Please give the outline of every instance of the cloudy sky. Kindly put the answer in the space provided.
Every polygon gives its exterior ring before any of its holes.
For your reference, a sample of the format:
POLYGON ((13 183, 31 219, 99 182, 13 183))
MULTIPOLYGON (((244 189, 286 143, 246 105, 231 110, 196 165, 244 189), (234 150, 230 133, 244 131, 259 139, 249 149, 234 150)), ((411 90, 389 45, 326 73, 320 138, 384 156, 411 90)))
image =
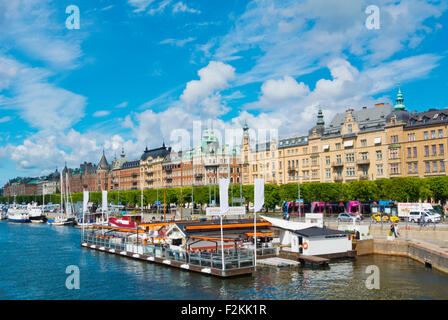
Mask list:
POLYGON ((0 185, 13 177, 45 174, 66 163, 73 168, 85 161, 98 162, 103 148, 110 160, 124 148, 129 159, 139 158, 145 146, 158 148, 164 140, 168 145, 179 146, 179 139, 192 129, 194 121, 203 121, 204 126, 212 120, 215 129, 240 128, 246 120, 250 128, 278 129, 280 136, 304 133, 315 123, 317 110, 321 106, 327 123, 335 113, 344 111, 348 107, 372 106, 377 102, 393 102, 400 82, 408 111, 448 107, 447 16, 447 1, 426 0, 384 1, 341 0, 251 1, 235 0, 219 1, 197 0, 0 0, 0 185), (80 29, 68 29, 66 22, 73 12, 65 13, 69 4, 79 7, 80 29), (372 4, 379 8, 379 29, 366 28, 366 20, 371 14, 365 10, 372 4))

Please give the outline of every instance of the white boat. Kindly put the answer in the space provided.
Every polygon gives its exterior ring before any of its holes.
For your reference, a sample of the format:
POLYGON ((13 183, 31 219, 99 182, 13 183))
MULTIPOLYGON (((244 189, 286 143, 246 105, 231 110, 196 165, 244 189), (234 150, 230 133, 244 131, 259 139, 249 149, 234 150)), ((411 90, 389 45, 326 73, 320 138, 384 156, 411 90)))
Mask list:
POLYGON ((7 215, 8 221, 18 223, 26 223, 30 222, 29 216, 27 212, 24 210, 12 208, 13 209, 9 209, 7 215))
POLYGON ((47 219, 43 212, 42 208, 38 206, 34 205, 35 206, 30 206, 28 209, 29 218, 32 223, 43 223, 47 221, 47 219))
POLYGON ((53 219, 49 219, 47 223, 51 225, 57 226, 61 226, 74 225, 75 223, 75 219, 73 218, 68 218, 65 216, 58 216, 53 219))

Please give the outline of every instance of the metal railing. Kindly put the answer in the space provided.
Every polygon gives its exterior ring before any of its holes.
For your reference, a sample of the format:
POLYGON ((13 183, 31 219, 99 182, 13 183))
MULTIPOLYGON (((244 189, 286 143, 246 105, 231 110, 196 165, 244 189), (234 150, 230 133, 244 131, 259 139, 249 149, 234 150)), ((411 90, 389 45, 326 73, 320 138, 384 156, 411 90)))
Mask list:
MULTIPOLYGON (((218 269, 222 269, 222 254, 220 250, 214 252, 194 251, 187 252, 182 250, 177 250, 165 247, 161 245, 138 243, 134 240, 129 239, 125 237, 117 237, 107 236, 95 233, 89 233, 84 235, 82 241, 90 245, 123 251, 165 259, 203 267, 208 267, 218 269)), ((226 270, 239 268, 250 267, 254 266, 254 261, 253 250, 247 249, 224 249, 224 261, 226 270)), ((277 248, 258 248, 257 255, 262 255, 275 254, 277 248)))

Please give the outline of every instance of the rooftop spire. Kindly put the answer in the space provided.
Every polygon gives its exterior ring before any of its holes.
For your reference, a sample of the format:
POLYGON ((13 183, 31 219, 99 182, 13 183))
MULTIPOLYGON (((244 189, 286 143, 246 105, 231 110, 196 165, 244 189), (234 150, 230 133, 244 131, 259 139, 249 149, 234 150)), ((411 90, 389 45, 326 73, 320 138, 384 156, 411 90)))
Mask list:
POLYGON ((401 90, 400 84, 399 83, 399 87, 396 100, 396 104, 394 108, 396 110, 404 110, 406 109, 404 103, 404 99, 401 90))
POLYGON ((319 109, 317 119, 318 119, 317 121, 317 125, 324 125, 325 123, 323 117, 324 119, 323 115, 322 110, 319 106, 319 109))

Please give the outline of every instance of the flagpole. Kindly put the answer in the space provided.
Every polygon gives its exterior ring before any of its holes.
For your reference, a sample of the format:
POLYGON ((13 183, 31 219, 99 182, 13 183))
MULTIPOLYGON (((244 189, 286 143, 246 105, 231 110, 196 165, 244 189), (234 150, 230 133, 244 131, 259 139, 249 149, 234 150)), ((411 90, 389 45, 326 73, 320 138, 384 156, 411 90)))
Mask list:
POLYGON ((222 218, 223 214, 221 212, 220 217, 220 226, 221 238, 221 242, 222 258, 222 270, 224 273, 225 269, 224 256, 223 234, 223 225, 222 218))
POLYGON ((254 269, 256 272, 257 258, 257 245, 256 228, 256 214, 255 203, 254 205, 254 269))

